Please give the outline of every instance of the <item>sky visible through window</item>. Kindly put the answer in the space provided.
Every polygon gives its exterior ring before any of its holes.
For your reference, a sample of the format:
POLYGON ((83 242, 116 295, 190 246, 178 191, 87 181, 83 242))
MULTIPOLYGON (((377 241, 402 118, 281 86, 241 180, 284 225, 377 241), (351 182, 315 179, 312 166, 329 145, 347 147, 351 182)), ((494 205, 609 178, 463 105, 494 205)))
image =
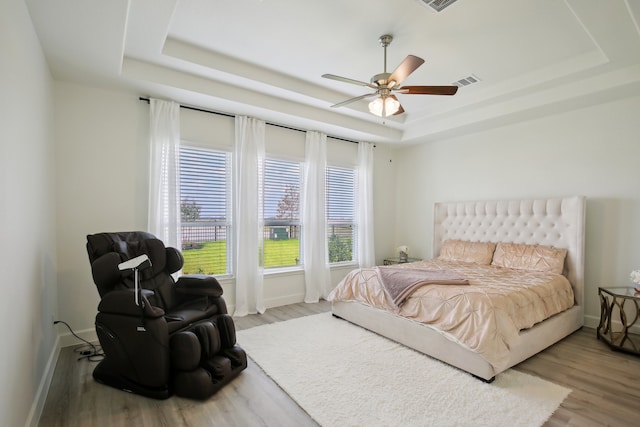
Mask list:
POLYGON ((227 175, 228 171, 228 154, 224 152, 200 149, 182 146, 180 150, 180 177, 181 199, 182 203, 194 203, 200 208, 198 220, 213 220, 226 218, 228 193, 227 175))
MULTIPOLYGON (((180 156, 180 165, 181 169, 180 180, 182 201, 195 202, 200 209, 199 219, 204 220, 222 219, 226 218, 228 193, 230 189, 227 178, 230 173, 230 156, 227 152, 200 149, 182 146, 180 156)), ((301 170, 301 164, 297 162, 285 161, 273 159, 265 159, 264 174, 269 190, 264 199, 264 219, 275 219, 278 214, 278 203, 285 197, 287 185, 292 185, 300 192, 301 170)), ((327 211, 329 220, 352 220, 354 216, 354 207, 353 193, 355 178, 353 169, 334 167, 329 167, 327 175, 326 187, 328 196, 327 211)))
POLYGON ((278 214, 278 204, 286 196, 287 186, 291 186, 295 188, 299 195, 301 182, 301 163, 295 162, 272 159, 265 159, 264 176, 264 180, 265 192, 263 204, 264 214, 264 219, 275 219, 278 214))

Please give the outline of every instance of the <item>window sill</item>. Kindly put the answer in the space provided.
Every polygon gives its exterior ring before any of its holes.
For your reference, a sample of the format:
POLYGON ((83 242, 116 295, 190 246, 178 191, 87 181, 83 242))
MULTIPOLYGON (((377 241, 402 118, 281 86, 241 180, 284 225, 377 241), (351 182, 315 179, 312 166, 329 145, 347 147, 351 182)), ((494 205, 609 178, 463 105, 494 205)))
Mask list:
MULTIPOLYGON (((301 265, 293 267, 273 268, 263 270, 265 276, 290 275, 304 273, 304 266, 301 265)), ((359 267, 357 262, 348 261, 350 262, 334 263, 329 265, 330 270, 339 269, 351 269, 359 267)))
MULTIPOLYGON (((274 277, 281 276, 296 275, 304 273, 304 267, 301 265, 297 266, 291 267, 274 268, 264 269, 264 276, 274 277)), ((344 262, 342 263, 334 263, 329 266, 330 270, 347 269, 351 270, 358 267, 358 262, 344 262)), ((231 283, 235 281, 235 275, 214 276, 221 283, 231 283)))
POLYGON ((274 268, 264 269, 264 276, 283 276, 297 274, 304 272, 304 267, 301 265, 297 266, 289 267, 274 268))
POLYGON ((358 268, 358 262, 353 261, 350 261, 346 262, 336 263, 330 264, 330 268, 333 269, 341 269, 350 268, 348 269, 358 268))

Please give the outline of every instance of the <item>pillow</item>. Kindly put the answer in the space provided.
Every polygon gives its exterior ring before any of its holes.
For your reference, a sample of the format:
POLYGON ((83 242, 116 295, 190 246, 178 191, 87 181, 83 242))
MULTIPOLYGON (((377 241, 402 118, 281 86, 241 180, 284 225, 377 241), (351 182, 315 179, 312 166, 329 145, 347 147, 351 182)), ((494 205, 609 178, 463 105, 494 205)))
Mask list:
POLYGON ((490 265, 496 245, 497 244, 490 242, 472 242, 457 240, 446 240, 443 243, 438 259, 452 261, 458 261, 474 263, 484 265, 490 265))
POLYGON ((564 266, 564 261, 567 253, 567 249, 557 248, 549 246, 508 243, 498 243, 496 247, 491 265, 510 268, 530 270, 562 274, 564 266))

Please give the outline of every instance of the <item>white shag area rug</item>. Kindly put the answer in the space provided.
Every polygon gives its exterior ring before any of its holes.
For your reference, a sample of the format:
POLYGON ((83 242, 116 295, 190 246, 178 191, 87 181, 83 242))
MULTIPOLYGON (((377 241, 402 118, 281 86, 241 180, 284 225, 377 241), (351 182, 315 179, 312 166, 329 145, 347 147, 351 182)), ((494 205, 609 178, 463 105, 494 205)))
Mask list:
POLYGON ((540 426, 549 418, 571 390, 530 375, 511 370, 499 374, 493 383, 487 384, 464 372, 326 313, 314 315, 237 331, 238 342, 252 359, 321 426, 540 426))

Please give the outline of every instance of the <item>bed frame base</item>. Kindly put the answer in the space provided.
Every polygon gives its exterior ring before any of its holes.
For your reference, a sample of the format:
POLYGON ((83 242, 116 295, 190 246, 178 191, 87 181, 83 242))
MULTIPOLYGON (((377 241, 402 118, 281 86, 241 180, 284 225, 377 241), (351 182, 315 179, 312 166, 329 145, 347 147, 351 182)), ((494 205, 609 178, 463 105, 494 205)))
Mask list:
POLYGON ((498 371, 482 357, 427 325, 354 301, 332 302, 332 315, 348 321, 462 370, 486 382, 492 382, 496 375, 534 355, 581 328, 583 323, 583 311, 581 306, 575 306, 529 329, 521 331, 519 342, 510 349, 510 359, 508 365, 498 371))

